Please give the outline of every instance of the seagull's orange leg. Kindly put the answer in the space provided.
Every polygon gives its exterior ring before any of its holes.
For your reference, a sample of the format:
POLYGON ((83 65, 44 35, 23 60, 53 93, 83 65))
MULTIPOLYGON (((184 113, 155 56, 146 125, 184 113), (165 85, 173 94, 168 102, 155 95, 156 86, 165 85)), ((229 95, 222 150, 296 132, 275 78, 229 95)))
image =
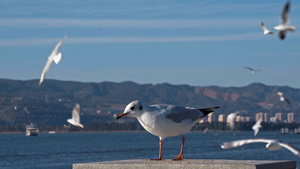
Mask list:
POLYGON ((185 139, 183 135, 181 134, 182 139, 182 143, 181 150, 178 156, 172 160, 183 160, 183 151, 185 139))
POLYGON ((159 155, 158 159, 150 159, 153 160, 164 160, 162 157, 162 139, 160 138, 159 144, 160 148, 159 151, 159 155))

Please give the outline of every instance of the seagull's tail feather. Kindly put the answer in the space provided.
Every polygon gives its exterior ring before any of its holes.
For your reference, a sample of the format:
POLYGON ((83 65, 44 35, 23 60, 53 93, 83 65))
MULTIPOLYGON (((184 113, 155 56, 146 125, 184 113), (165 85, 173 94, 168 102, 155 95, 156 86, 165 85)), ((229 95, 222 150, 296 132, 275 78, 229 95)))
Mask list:
POLYGON ((203 109, 197 109, 200 110, 204 115, 201 116, 200 118, 201 118, 208 115, 209 113, 214 112, 212 111, 221 107, 216 106, 218 107, 205 108, 203 109))

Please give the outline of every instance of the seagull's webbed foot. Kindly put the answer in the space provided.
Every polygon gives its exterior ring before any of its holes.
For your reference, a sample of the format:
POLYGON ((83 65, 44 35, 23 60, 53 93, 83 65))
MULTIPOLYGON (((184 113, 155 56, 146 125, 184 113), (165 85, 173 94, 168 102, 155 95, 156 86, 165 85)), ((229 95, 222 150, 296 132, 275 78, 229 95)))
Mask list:
POLYGON ((173 161, 178 161, 183 160, 183 154, 179 154, 178 156, 173 159, 173 161))
POLYGON ((156 159, 150 159, 150 161, 161 161, 165 160, 161 157, 160 157, 156 159))
POLYGON ((181 149, 179 155, 175 158, 172 160, 175 161, 183 160, 183 150, 185 139, 183 135, 181 133, 182 140, 182 144, 181 149))

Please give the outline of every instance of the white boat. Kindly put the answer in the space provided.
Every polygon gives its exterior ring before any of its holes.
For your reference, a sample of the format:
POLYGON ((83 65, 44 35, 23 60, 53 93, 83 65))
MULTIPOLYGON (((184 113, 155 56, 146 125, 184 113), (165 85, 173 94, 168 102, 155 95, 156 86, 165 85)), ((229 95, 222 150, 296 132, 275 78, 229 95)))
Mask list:
POLYGON ((57 132, 53 131, 49 131, 48 134, 55 134, 57 132))
POLYGON ((32 122, 31 125, 27 125, 26 128, 26 136, 37 136, 39 131, 36 125, 32 125, 34 124, 32 122))
POLYGON ((280 134, 289 134, 290 133, 289 128, 288 128, 284 127, 286 128, 281 128, 280 130, 280 134))

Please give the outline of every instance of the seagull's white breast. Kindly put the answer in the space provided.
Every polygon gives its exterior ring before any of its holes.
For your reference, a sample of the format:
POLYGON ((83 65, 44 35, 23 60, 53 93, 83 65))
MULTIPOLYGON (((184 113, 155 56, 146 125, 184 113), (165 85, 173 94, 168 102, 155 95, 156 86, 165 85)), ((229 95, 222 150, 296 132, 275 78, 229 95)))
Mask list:
POLYGON ((175 122, 170 119, 166 118, 165 114, 157 112, 144 112, 140 117, 136 117, 145 130, 152 134, 160 137, 163 139, 167 137, 175 136, 186 133, 187 132, 197 123, 197 121, 195 122, 189 119, 183 120, 183 121, 179 123, 175 122))

